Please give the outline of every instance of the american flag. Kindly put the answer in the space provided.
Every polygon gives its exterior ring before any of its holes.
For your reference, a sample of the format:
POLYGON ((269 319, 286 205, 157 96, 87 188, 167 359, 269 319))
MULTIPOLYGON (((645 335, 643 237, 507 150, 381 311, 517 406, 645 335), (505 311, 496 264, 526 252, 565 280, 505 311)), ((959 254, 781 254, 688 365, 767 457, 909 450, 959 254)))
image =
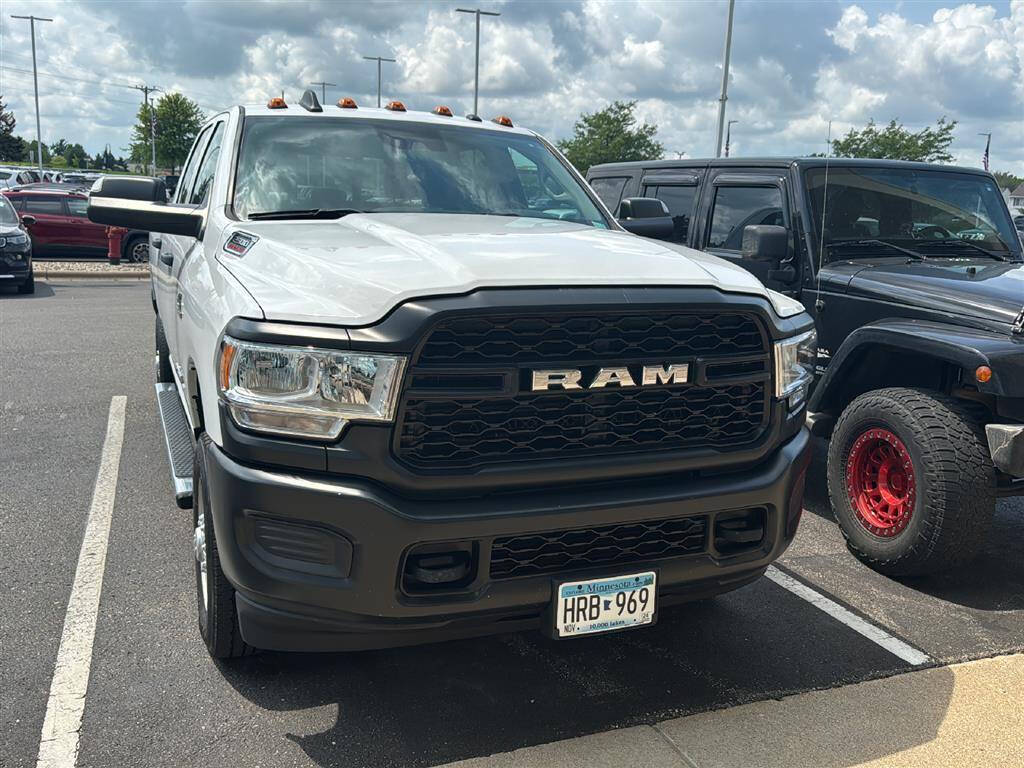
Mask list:
POLYGON ((988 134, 987 137, 986 145, 983 157, 983 166, 986 171, 990 170, 989 169, 989 153, 991 138, 991 134, 988 134))

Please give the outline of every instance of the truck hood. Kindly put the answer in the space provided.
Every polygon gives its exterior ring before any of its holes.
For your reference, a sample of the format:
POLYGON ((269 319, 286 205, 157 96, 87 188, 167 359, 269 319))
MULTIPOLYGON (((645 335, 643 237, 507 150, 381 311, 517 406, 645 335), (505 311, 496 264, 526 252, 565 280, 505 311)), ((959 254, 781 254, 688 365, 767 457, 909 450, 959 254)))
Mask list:
POLYGON ((861 268, 852 275, 847 290, 849 294, 992 322, 1011 325, 1024 306, 1024 265, 1017 263, 1002 263, 984 258, 942 259, 907 263, 906 259, 886 259, 867 263, 857 262, 861 268))
POLYGON ((226 230, 218 247, 218 261, 242 283, 261 307, 267 319, 353 326, 373 324, 401 303, 414 298, 459 294, 486 287, 615 285, 712 286, 724 291, 767 296, 766 290, 749 272, 725 261, 685 247, 662 243, 625 233, 554 220, 481 215, 380 213, 349 215, 337 220, 283 221, 248 221, 226 230), (227 252, 223 247, 232 234, 241 231, 259 238, 241 257, 227 252))

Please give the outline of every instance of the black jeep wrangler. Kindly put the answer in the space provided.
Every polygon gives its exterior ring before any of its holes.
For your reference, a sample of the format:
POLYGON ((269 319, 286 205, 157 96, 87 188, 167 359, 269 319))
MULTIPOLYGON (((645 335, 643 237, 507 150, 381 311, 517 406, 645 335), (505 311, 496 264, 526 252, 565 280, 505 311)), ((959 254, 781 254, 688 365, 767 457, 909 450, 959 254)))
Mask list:
POLYGON ((716 254, 756 274, 768 287, 799 300, 816 319, 819 373, 809 394, 809 420, 816 435, 831 436, 828 457, 828 486, 834 512, 853 553, 877 570, 894 575, 922 574, 960 564, 972 558, 986 535, 998 496, 1024 494, 1024 271, 1021 242, 993 176, 980 170, 895 161, 810 158, 734 159, 615 163, 590 167, 587 180, 627 230, 716 254))

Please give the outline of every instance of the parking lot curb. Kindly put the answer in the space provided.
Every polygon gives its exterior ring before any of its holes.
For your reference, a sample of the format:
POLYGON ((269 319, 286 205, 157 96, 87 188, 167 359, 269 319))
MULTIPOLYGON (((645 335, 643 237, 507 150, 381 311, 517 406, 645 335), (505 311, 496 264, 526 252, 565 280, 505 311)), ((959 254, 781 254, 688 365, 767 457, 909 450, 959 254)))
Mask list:
POLYGON ((149 275, 149 270, 129 273, 120 273, 82 270, 49 272, 44 270, 35 272, 36 280, 51 281, 65 278, 78 279, 96 279, 103 280, 136 281, 147 279, 149 275))

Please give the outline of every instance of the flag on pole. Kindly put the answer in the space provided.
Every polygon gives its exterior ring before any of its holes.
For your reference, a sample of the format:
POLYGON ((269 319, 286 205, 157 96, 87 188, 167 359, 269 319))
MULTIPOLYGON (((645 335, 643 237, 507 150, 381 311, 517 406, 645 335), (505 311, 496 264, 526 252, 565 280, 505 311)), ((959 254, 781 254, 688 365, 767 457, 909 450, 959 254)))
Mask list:
POLYGON ((985 151, 983 157, 983 166, 986 171, 990 170, 989 169, 989 153, 991 138, 991 134, 988 134, 986 144, 985 151))

